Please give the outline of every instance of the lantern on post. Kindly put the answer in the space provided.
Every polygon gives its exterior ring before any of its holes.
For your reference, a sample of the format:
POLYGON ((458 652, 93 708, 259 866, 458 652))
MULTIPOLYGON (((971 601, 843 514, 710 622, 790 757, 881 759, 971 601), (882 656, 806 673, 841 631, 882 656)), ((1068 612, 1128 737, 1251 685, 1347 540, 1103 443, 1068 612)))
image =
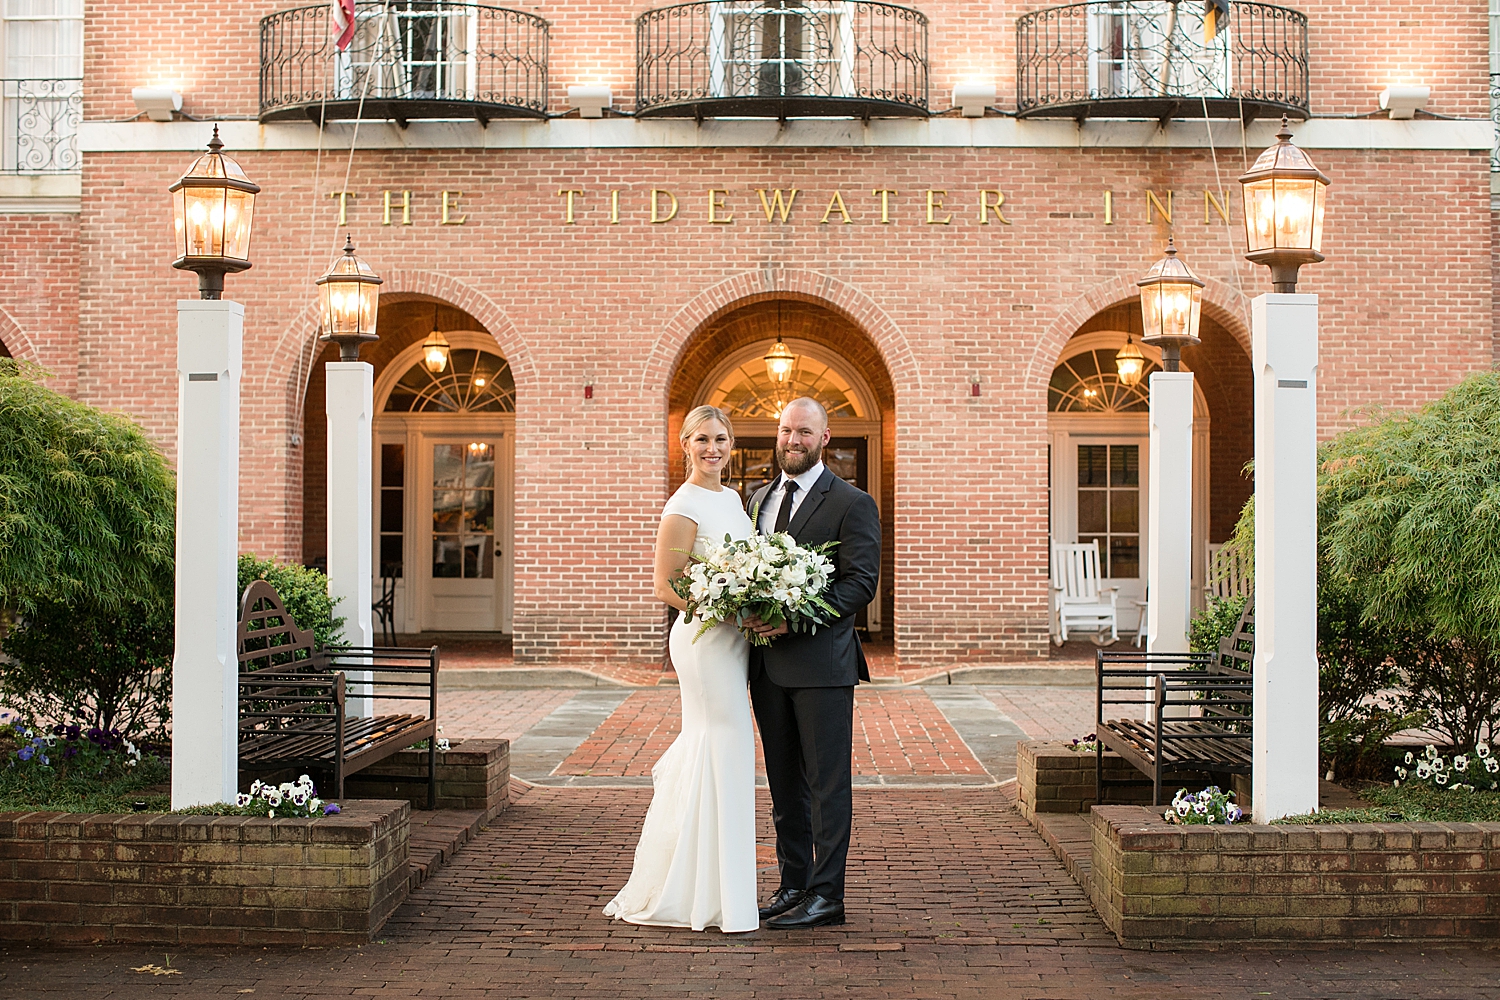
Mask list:
POLYGON ((1180 371, 1180 348, 1200 343, 1199 330, 1204 282, 1195 275, 1185 263, 1177 259, 1173 240, 1169 237, 1164 257, 1152 265, 1146 276, 1137 282, 1141 290, 1141 305, 1144 328, 1143 343, 1161 348, 1164 370, 1171 372, 1180 371))
POLYGON ((1321 246, 1326 191, 1330 179, 1314 166, 1304 151, 1294 144, 1284 115, 1277 143, 1263 151, 1249 170, 1241 178, 1248 249, 1246 259, 1271 268, 1274 292, 1295 293, 1300 265, 1324 261, 1321 246))
POLYGON ((1119 382, 1125 387, 1133 387, 1140 383, 1145 365, 1145 357, 1127 333, 1127 343, 1116 352, 1115 363, 1119 382))
POLYGON ((340 361, 357 361, 361 344, 378 339, 377 329, 379 287, 383 282, 365 262, 356 256, 351 237, 346 235, 346 245, 341 256, 335 259, 326 273, 317 279, 322 333, 320 341, 340 344, 340 361))
POLYGON ((200 299, 217 300, 222 296, 225 273, 244 271, 252 266, 248 256, 253 218, 254 199, 260 188, 250 181, 236 161, 223 154, 217 124, 207 150, 169 189, 173 196, 176 259, 172 267, 198 272, 200 299))

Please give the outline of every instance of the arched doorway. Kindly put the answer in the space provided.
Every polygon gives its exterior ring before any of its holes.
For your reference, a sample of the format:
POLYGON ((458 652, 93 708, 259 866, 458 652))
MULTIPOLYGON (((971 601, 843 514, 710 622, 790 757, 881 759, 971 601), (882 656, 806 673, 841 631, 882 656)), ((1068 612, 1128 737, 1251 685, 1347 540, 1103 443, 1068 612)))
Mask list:
MULTIPOLYGON (((1160 352, 1141 343, 1139 300, 1117 304, 1095 315, 1067 342, 1055 366, 1048 389, 1049 472, 1049 534, 1054 543, 1098 541, 1103 570, 1120 590, 1122 625, 1128 630, 1136 625, 1131 602, 1145 598, 1149 473, 1149 376, 1160 367, 1160 352), (1147 367, 1136 387, 1121 385, 1113 361, 1129 334, 1147 357, 1147 367)), ((1227 539, 1252 486, 1240 473, 1253 454, 1253 400, 1249 359, 1231 333, 1205 315, 1201 328, 1202 344, 1183 350, 1182 369, 1194 372, 1193 593, 1195 606, 1201 604, 1210 552, 1227 539)))
MULTIPOLYGON (((379 341, 366 347, 362 357, 375 367, 373 444, 374 592, 379 595, 387 578, 395 590, 395 630, 400 633, 512 631, 515 387, 510 367, 494 339, 473 316, 453 306, 409 294, 380 302, 379 341), (434 330, 442 333, 449 346, 441 365, 427 363, 422 344, 434 330)), ((316 566, 326 530, 323 389, 323 362, 338 357, 331 349, 315 363, 309 383, 304 418, 304 561, 316 566)))
POLYGON ((774 441, 782 404, 803 394, 818 399, 829 412, 832 438, 823 458, 833 473, 874 496, 883 521, 882 579, 878 596, 861 616, 859 625, 873 635, 890 633, 894 600, 894 394, 891 381, 875 346, 851 319, 819 302, 783 296, 736 304, 705 323, 687 345, 672 382, 669 411, 670 488, 675 489, 683 476, 676 437, 683 415, 694 406, 706 403, 721 407, 734 419, 737 439, 727 481, 746 498, 775 476, 774 441), (763 359, 779 336, 796 358, 786 386, 775 387, 763 359))

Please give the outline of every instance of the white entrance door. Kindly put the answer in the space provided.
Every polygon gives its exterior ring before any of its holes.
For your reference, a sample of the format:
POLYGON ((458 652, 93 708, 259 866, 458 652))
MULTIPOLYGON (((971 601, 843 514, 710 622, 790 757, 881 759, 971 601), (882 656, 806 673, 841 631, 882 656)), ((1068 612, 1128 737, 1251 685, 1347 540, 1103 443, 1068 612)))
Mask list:
POLYGON ((1146 566, 1146 501, 1149 436, 1128 434, 1101 435, 1064 431, 1054 434, 1052 454, 1052 510, 1053 540, 1060 543, 1098 542, 1102 574, 1108 579, 1105 585, 1119 587, 1120 625, 1122 632, 1135 629, 1135 602, 1145 598, 1146 566))
POLYGON ((510 434, 501 432, 460 436, 418 434, 419 483, 423 486, 422 509, 426 514, 419 529, 413 563, 423 577, 422 626, 423 631, 509 631, 512 457, 510 434))

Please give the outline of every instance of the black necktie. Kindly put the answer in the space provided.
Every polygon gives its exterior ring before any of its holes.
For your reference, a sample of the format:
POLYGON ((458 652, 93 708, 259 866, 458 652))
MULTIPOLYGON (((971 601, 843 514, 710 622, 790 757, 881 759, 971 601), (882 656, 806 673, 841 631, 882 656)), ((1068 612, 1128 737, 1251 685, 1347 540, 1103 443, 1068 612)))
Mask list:
POLYGON ((791 517, 793 505, 793 497, 798 487, 795 480, 788 479, 784 486, 784 492, 775 522, 774 532, 779 533, 786 531, 791 517))

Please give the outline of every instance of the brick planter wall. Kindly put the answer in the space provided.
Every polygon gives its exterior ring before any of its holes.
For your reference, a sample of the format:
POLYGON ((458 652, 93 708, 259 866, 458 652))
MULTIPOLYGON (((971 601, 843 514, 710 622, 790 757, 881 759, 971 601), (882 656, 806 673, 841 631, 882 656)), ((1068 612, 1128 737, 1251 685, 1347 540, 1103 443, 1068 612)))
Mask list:
POLYGON ((59 943, 122 942, 182 945, 290 945, 347 944, 368 941, 407 895, 410 806, 404 801, 350 801, 341 814, 317 819, 281 819, 148 814, 98 815, 43 812, 0 814, 0 939, 59 943))
MULTIPOLYGON (((1018 808, 1030 822, 1036 812, 1059 813, 1085 813, 1095 802, 1095 753, 1070 750, 1068 743, 1060 741, 1029 741, 1018 743, 1016 766, 1019 791, 1018 808)), ((1151 799, 1150 786, 1114 786, 1106 789, 1107 800, 1113 803, 1149 804, 1151 799)), ((1142 779, 1142 775, 1117 755, 1106 751, 1104 758, 1104 777, 1115 779, 1142 779)))
MULTIPOLYGON (((437 788, 436 807, 440 809, 484 811, 484 822, 490 821, 508 805, 509 767, 509 740, 498 739, 454 741, 448 751, 437 753, 437 788)), ((427 750, 405 750, 346 779, 345 790, 348 797, 359 798, 364 796, 407 799, 414 809, 427 809, 427 750), (362 780, 372 776, 384 776, 411 780, 379 781, 362 780)))
POLYGON ((1222 944, 1232 942, 1406 940, 1427 942, 1493 940, 1500 931, 1500 823, 1461 824, 1411 823, 1188 827, 1166 824, 1154 810, 1135 806, 1100 806, 1093 809, 1091 900, 1124 947, 1143 948, 1222 944))

